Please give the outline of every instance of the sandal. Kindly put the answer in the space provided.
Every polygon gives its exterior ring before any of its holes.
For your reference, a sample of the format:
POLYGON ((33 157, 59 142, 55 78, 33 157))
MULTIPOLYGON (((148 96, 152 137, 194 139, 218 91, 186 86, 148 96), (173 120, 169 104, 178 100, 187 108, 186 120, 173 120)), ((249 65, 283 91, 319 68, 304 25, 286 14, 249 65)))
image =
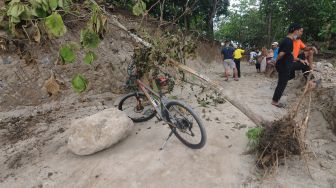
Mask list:
POLYGON ((283 103, 272 104, 274 103, 271 104, 279 108, 285 108, 287 106, 283 103))
POLYGON ((235 81, 239 81, 239 79, 237 78, 234 79, 235 81))

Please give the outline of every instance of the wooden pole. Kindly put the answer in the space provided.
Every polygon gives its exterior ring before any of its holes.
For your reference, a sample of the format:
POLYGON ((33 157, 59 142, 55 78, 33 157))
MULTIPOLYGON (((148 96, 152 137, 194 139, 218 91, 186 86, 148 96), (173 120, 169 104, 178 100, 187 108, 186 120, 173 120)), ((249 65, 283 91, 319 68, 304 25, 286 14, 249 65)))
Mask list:
POLYGON ((247 108, 247 105, 240 100, 238 100, 231 95, 229 91, 224 88, 218 83, 212 80, 206 76, 201 74, 187 66, 179 63, 173 59, 169 59, 166 63, 174 66, 178 68, 183 71, 187 72, 196 76, 202 80, 210 84, 213 88, 217 90, 224 95, 224 99, 229 103, 235 107, 248 117, 249 119, 257 125, 259 125, 267 123, 267 121, 263 119, 263 118, 252 111, 251 109, 247 108))

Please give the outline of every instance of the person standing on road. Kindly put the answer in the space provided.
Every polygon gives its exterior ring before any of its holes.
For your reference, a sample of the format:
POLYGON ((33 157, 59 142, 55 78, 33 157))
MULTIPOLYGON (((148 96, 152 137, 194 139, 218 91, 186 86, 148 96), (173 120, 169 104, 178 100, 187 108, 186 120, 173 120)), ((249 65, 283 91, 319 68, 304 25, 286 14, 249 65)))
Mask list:
POLYGON ((233 47, 230 46, 230 41, 226 40, 225 42, 225 46, 223 47, 221 52, 222 56, 224 63, 223 61, 225 71, 225 75, 226 77, 225 81, 228 81, 229 72, 230 68, 233 69, 234 75, 234 80, 237 81, 238 81, 237 74, 237 70, 235 64, 233 60, 234 51, 235 51, 233 47))
POLYGON ((255 65, 256 63, 256 58, 257 54, 254 50, 253 48, 250 53, 249 65, 255 65))
POLYGON ((272 43, 273 55, 273 59, 274 63, 275 63, 278 56, 279 50, 278 44, 279 46, 278 42, 274 42, 272 43))
POLYGON ((240 63, 242 56, 243 58, 242 54, 245 53, 245 50, 241 49, 241 46, 239 46, 235 49, 234 54, 234 60, 237 70, 239 79, 241 76, 240 67, 240 63))
POLYGON ((287 85, 290 76, 291 62, 292 64, 294 58, 293 55, 293 40, 295 40, 299 35, 300 29, 302 28, 299 24, 295 23, 294 23, 289 26, 288 31, 288 35, 283 40, 280 44, 279 49, 279 53, 276 62, 276 69, 278 72, 278 82, 272 99, 272 103, 271 104, 278 107, 284 107, 284 104, 280 103, 279 102, 280 99, 287 85))

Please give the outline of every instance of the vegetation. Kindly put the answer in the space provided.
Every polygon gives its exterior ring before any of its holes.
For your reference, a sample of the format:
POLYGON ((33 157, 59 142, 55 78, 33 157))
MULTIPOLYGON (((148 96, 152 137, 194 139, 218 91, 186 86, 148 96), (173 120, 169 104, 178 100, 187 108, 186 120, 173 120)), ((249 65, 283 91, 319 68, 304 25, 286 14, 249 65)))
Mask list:
POLYGON ((264 129, 264 128, 259 126, 259 127, 250 128, 246 133, 246 135, 249 141, 248 145, 252 150, 259 146, 260 140, 262 136, 264 129))
POLYGON ((119 0, 110 2, 122 7, 131 9, 135 15, 142 15, 146 16, 148 14, 156 18, 160 21, 160 25, 164 26, 168 24, 176 24, 183 28, 186 31, 196 31, 212 40, 214 36, 214 23, 219 17, 228 13, 229 0, 164 0, 136 0, 135 6, 132 0, 119 0))
MULTIPOLYGON (((70 16, 81 18, 86 21, 86 25, 80 31, 80 41, 71 41, 67 44, 63 44, 59 50, 60 61, 64 63, 76 63, 78 51, 84 51, 83 63, 90 65, 99 58, 95 52, 106 33, 107 29, 108 18, 103 8, 111 5, 130 10, 135 16, 141 16, 143 21, 149 15, 158 20, 158 27, 168 31, 158 36, 151 36, 139 28, 136 32, 144 39, 152 44, 153 48, 142 51, 139 60, 145 75, 157 66, 162 66, 164 61, 169 57, 185 63, 186 58, 191 57, 196 47, 195 39, 190 37, 190 33, 197 33, 197 36, 204 36, 211 40, 215 38, 219 40, 228 39, 235 40, 247 46, 269 46, 272 41, 279 41, 286 33, 287 25, 292 22, 301 23, 305 29, 304 41, 320 41, 325 42, 325 48, 336 49, 336 0, 299 0, 295 1, 287 0, 278 0, 274 1, 268 0, 242 0, 229 11, 229 0, 109 0, 88 0, 5 0, 0 3, 0 29, 5 30, 15 39, 39 43, 64 36, 68 30, 64 20, 70 16), (164 29, 168 26, 173 25, 173 31, 164 29), (214 24, 218 29, 214 34, 214 24)), ((80 92, 84 91, 86 87, 79 88, 73 84, 75 90, 80 92)), ((82 81, 87 85, 85 77, 81 75, 82 81)), ((157 75, 157 69, 151 72, 157 75)))
POLYGON ((286 30, 288 25, 293 22, 300 23, 304 28, 304 34, 303 39, 306 41, 316 41, 325 42, 325 47, 329 49, 336 49, 336 44, 332 42, 336 40, 336 0, 299 0, 295 1, 289 0, 262 0, 258 1, 252 0, 241 0, 239 4, 235 5, 233 10, 231 10, 228 17, 223 17, 219 26, 219 28, 215 35, 218 40, 229 39, 237 41, 248 46, 269 46, 274 41, 278 41, 286 35, 286 30))

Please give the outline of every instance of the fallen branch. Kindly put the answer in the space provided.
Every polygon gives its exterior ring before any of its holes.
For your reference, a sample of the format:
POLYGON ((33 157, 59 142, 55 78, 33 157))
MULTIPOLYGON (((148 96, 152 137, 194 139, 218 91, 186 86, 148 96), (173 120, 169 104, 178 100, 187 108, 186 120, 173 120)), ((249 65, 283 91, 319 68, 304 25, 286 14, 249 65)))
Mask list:
POLYGON ((135 41, 140 43, 146 47, 149 48, 153 47, 152 46, 151 44, 145 41, 138 36, 134 34, 130 31, 123 25, 118 21, 116 16, 109 13, 104 9, 101 7, 99 5, 95 0, 90 0, 93 4, 97 5, 102 12, 110 17, 112 22, 111 24, 112 24, 118 27, 130 35, 135 41))
POLYGON ((224 99, 229 103, 235 107, 248 117, 249 119, 257 125, 266 124, 267 122, 260 116, 256 114, 250 109, 246 107, 246 104, 244 104, 240 101, 239 103, 235 98, 231 97, 235 95, 230 95, 228 90, 226 90, 218 83, 212 80, 206 76, 201 74, 194 70, 174 60, 170 59, 165 63, 167 63, 176 67, 180 69, 196 76, 202 80, 210 84, 213 88, 217 90, 224 95, 224 99))

